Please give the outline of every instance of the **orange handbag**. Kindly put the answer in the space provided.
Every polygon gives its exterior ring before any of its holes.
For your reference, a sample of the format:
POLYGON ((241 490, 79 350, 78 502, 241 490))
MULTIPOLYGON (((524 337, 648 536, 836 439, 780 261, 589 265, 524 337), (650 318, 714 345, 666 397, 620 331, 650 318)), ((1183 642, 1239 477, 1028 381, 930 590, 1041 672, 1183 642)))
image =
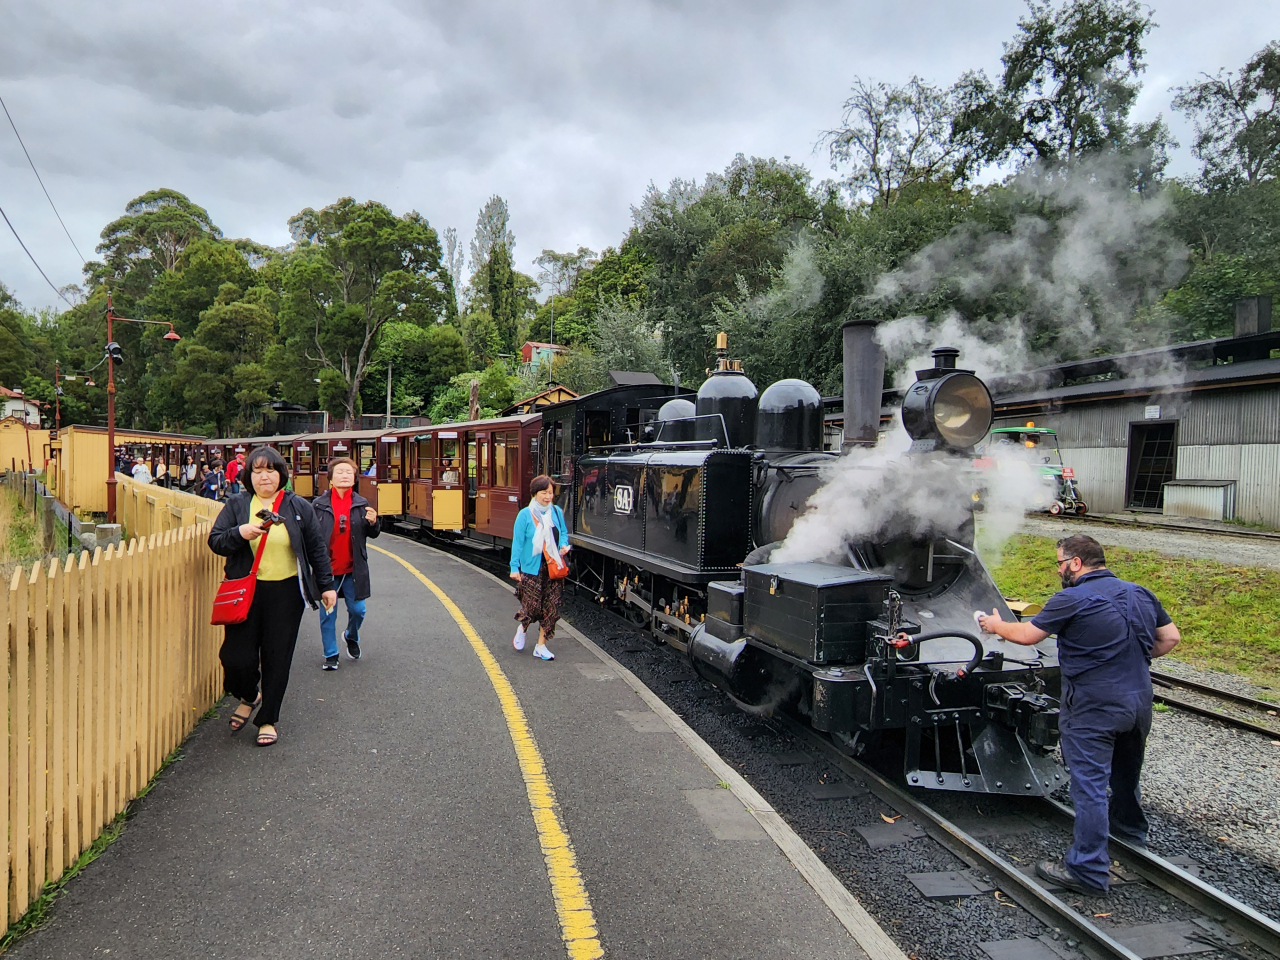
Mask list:
MULTIPOLYGON (((569 566, 567 562, 559 553, 557 537, 557 544, 553 547, 548 546, 544 540, 544 558, 549 579, 562 579, 568 576, 569 566)), ((552 521, 552 530, 558 529, 552 521)))
MULTIPOLYGON (((258 570, 270 531, 269 527, 261 537, 250 572, 246 577, 229 580, 225 579, 220 583, 213 604, 211 625, 233 625, 245 622, 254 597, 258 570)), ((285 492, 281 490, 272 506, 272 512, 277 514, 285 492)))

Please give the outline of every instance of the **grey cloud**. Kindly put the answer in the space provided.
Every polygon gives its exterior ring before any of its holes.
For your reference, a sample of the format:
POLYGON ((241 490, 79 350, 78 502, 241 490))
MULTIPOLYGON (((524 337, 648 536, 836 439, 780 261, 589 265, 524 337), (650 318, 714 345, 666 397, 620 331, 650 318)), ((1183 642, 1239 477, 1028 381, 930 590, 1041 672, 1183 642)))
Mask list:
MULTIPOLYGON (((133 195, 164 184, 182 190, 205 207, 228 235, 285 243, 288 216, 346 195, 384 200, 398 210, 418 209, 440 229, 454 224, 467 239, 479 206, 495 191, 508 199, 522 267, 543 247, 607 246, 622 239, 647 185, 722 169, 735 153, 793 157, 825 177, 826 163, 812 148, 823 129, 836 123, 853 74, 900 82, 914 72, 944 84, 969 67, 992 69, 1024 6, 1021 0, 913 3, 634 0, 431 2, 424 0, 372 0, 362 4, 239 0, 200 5, 144 0, 66 0, 58 4, 0 4, 0 88, 82 250, 133 195)), ((1276 15, 1263 0, 1232 0, 1208 14, 1192 0, 1170 0, 1158 7, 1144 110, 1169 112, 1164 87, 1242 60, 1276 31, 1276 15)), ((78 264, 9 133, 0 127, 0 201, 58 284, 78 280, 78 264)), ((0 277, 33 307, 55 300, 11 238, 0 233, 0 277)))

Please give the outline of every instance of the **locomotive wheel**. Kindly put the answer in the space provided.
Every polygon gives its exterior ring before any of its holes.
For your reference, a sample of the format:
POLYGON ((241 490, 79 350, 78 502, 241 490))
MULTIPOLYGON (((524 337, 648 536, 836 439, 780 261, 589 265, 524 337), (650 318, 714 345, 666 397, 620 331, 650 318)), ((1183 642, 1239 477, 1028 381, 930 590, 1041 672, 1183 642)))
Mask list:
POLYGON ((1082 502, 1077 502, 1075 509, 1075 513, 1082 516, 1088 513, 1088 507, 1086 503, 1082 502))
POLYGON ((625 614, 627 619, 637 626, 648 627, 650 622, 650 617, 642 610, 631 603, 626 604, 625 614))
POLYGON ((1064 511, 1064 506, 1061 502, 1055 501, 1049 506, 1049 514, 1056 516, 1061 515, 1064 511))

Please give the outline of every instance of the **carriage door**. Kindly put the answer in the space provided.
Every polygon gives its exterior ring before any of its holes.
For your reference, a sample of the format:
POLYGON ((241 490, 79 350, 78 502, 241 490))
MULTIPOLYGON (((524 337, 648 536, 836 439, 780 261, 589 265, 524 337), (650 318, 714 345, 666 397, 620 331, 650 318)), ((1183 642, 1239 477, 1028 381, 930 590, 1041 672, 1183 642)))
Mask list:
POLYGON ((480 532, 489 533, 492 517, 492 501, 491 438, 489 432, 476 432, 477 463, 475 488, 477 492, 475 503, 475 527, 480 532))
POLYGON ((466 474, 465 478, 466 500, 466 524, 472 528, 476 527, 478 490, 477 477, 478 440, 475 432, 468 431, 465 435, 466 459, 466 474))

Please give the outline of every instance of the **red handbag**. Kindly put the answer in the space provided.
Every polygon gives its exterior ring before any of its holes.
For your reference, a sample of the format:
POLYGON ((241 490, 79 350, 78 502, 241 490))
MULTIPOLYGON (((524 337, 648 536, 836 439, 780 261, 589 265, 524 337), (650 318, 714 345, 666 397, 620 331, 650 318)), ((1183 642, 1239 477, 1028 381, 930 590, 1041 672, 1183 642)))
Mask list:
MULTIPOLYGON (((269 527, 261 537, 250 572, 246 577, 231 580, 225 579, 220 583, 213 604, 211 626, 241 624, 246 620, 254 597, 258 571, 270 529, 269 527)), ((273 513, 277 513, 285 495, 283 489, 278 495, 272 506, 273 513)))

